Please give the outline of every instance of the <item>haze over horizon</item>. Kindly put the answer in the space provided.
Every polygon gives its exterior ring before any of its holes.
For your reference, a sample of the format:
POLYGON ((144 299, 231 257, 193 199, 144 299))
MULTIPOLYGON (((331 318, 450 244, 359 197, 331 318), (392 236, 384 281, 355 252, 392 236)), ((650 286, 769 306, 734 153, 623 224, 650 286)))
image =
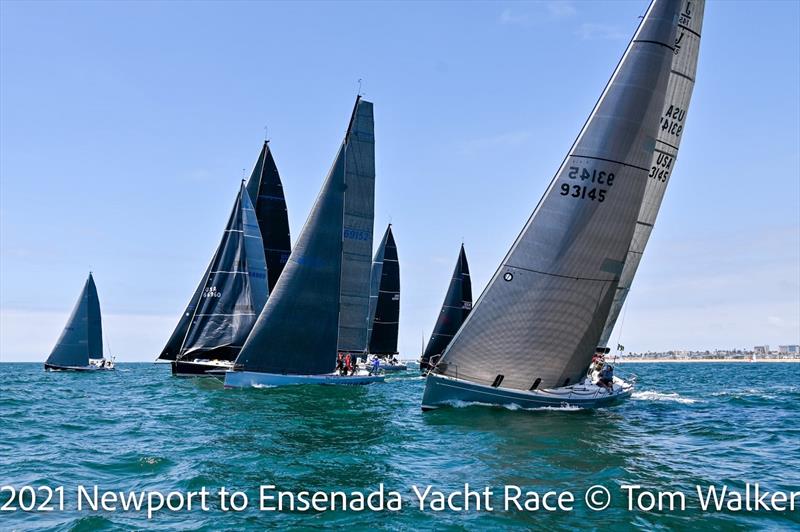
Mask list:
MULTIPOLYGON (((245 168, 249 176, 267 127, 288 203, 292 239, 296 239, 341 141, 361 78, 365 98, 375 103, 377 181, 374 244, 391 220, 397 242, 401 272, 400 352, 403 358, 416 358, 435 321, 463 238, 477 298, 534 208, 610 76, 649 2, 423 3, 193 3, 190 19, 181 3, 0 2, 0 361, 44 361, 61 331, 90 269, 94 272, 103 313, 104 335, 112 353, 122 362, 154 360, 168 338, 219 241, 245 168)), ((793 2, 736 3, 707 2, 697 79, 680 154, 653 234, 610 345, 624 344, 627 351, 706 350, 800 344, 800 24, 800 4, 793 2)))

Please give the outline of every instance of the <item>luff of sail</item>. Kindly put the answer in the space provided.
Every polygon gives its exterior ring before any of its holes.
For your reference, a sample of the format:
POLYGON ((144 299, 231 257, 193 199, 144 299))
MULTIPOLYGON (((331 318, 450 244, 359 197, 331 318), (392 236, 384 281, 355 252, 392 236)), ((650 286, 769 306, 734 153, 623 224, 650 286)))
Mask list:
POLYGON ((266 269, 262 241, 256 213, 244 184, 242 184, 222 238, 213 258, 199 301, 188 328, 178 360, 203 358, 234 361, 251 330, 267 298, 266 269))
POLYGON ((344 168, 347 191, 345 202, 339 328, 338 349, 345 352, 362 353, 367 349, 367 338, 374 217, 374 201, 375 169, 373 104, 358 97, 353 110, 345 144, 344 168))
POLYGON ((90 273, 73 310, 68 319, 64 329, 45 363, 49 365, 64 367, 85 367, 89 365, 89 359, 98 359, 103 358, 102 323, 98 296, 95 283, 92 274, 90 273))
POLYGON ((463 243, 453 272, 450 283, 433 331, 420 360, 420 369, 425 372, 437 361, 459 329, 471 311, 472 307, 472 290, 468 264, 463 243))
POLYGON ((674 171, 680 144, 683 137, 688 109, 694 87, 699 53, 705 0, 684 0, 680 13, 671 70, 666 91, 667 97, 660 120, 660 126, 644 196, 630 248, 620 278, 619 284, 599 344, 606 346, 628 295, 634 277, 653 229, 668 183, 674 171))
POLYGON ((680 4, 679 0, 654 0, 590 116, 540 202, 434 371, 445 375, 487 386, 492 385, 527 391, 533 387, 558 387, 579 380, 585 373, 604 326, 634 230, 649 171, 674 48, 675 28, 680 4))
POLYGON ((166 344, 157 358, 157 360, 166 361, 175 361, 180 353, 181 347, 185 338, 194 314, 201 297, 207 279, 208 279, 211 266, 210 263, 205 271, 188 304, 166 344))
POLYGON ((332 372, 336 361, 339 324, 340 280, 342 273, 342 256, 345 201, 345 158, 347 143, 346 137, 339 151, 285 267, 235 363, 235 369, 263 373, 306 375, 318 375, 332 372))
POLYGON ((397 353, 399 324, 400 282, 399 262, 396 245, 390 223, 375 254, 372 266, 368 336, 368 353, 380 355, 389 355, 397 353))
POLYGON ((291 245, 287 206, 280 176, 269 145, 269 141, 265 141, 255 166, 246 186, 255 210, 262 239, 266 263, 268 292, 272 291, 285 265, 291 251, 291 245))

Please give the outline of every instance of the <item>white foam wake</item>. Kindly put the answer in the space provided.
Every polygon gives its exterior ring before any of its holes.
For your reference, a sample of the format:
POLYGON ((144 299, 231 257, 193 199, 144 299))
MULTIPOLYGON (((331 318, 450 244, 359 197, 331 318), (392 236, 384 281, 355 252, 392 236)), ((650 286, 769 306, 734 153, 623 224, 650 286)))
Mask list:
POLYGON ((697 399, 694 399, 683 397, 676 393, 663 393, 655 391, 642 391, 640 392, 635 392, 631 395, 633 399, 655 401, 669 401, 684 404, 693 404, 699 402, 697 399))
POLYGON ((506 405, 499 405, 475 401, 475 402, 456 400, 448 401, 447 404, 456 408, 464 408, 474 406, 501 407, 511 411, 578 411, 582 410, 580 407, 572 405, 554 406, 546 406, 526 408, 514 403, 506 405))

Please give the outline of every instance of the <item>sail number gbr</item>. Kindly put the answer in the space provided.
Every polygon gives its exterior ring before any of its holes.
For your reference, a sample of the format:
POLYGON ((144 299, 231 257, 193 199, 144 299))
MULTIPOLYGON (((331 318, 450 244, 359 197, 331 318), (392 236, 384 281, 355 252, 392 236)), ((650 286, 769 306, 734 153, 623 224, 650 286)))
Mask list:
POLYGON ((612 172, 599 171, 595 169, 590 170, 584 167, 572 166, 569 169, 568 177, 581 184, 562 183, 560 187, 560 194, 563 196, 600 202, 604 202, 608 189, 594 186, 592 184, 609 187, 613 186, 615 176, 612 172))

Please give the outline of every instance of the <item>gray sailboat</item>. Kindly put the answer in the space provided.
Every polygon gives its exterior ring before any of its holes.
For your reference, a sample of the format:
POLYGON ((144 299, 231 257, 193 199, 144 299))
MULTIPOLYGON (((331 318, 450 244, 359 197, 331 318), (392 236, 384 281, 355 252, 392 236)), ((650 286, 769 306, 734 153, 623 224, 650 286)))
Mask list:
POLYGON ((220 243, 209 267, 209 271, 176 360, 172 362, 172 373, 178 376, 212 376, 231 367, 267 299, 267 271, 262 240, 256 213, 247 190, 243 181, 220 243))
POLYGON ((666 93, 666 102, 660 120, 660 125, 644 196, 630 248, 628 252, 608 318, 599 342, 599 346, 608 346, 611 335, 630 290, 632 282, 653 229, 670 177, 674 171, 680 144, 683 137, 688 109, 693 91, 698 60, 705 0, 685 0, 680 12, 673 60, 666 93))
MULTIPOLYGON (((344 140, 286 265, 284 270, 235 362, 234 369, 225 373, 225 386, 229 388, 310 384, 367 384, 383 380, 382 376, 334 374, 341 335, 351 333, 356 343, 348 344, 365 350, 367 308, 363 313, 363 334, 350 327, 342 327, 340 314, 345 314, 348 308, 341 303, 350 297, 342 288, 350 269, 361 275, 361 257, 348 242, 363 237, 351 233, 356 223, 348 214, 348 206, 372 204, 371 198, 358 198, 374 194, 369 177, 364 178, 364 146, 373 145, 372 104, 358 97, 344 140)), ((368 304, 368 282, 363 297, 368 304)), ((362 225, 359 231, 367 231, 362 225)))
POLYGON ((107 359, 103 357, 103 346, 102 321, 98 295, 91 271, 82 291, 62 333, 44 365, 46 371, 83 371, 114 370, 113 358, 107 359))
POLYGON ((526 408, 567 405, 588 408, 610 404, 630 395, 633 387, 616 379, 599 387, 586 376, 611 308, 644 197, 674 54, 680 0, 653 1, 583 128, 535 210, 461 328, 427 378, 422 404, 425 411, 461 401, 520 406, 526 408))

